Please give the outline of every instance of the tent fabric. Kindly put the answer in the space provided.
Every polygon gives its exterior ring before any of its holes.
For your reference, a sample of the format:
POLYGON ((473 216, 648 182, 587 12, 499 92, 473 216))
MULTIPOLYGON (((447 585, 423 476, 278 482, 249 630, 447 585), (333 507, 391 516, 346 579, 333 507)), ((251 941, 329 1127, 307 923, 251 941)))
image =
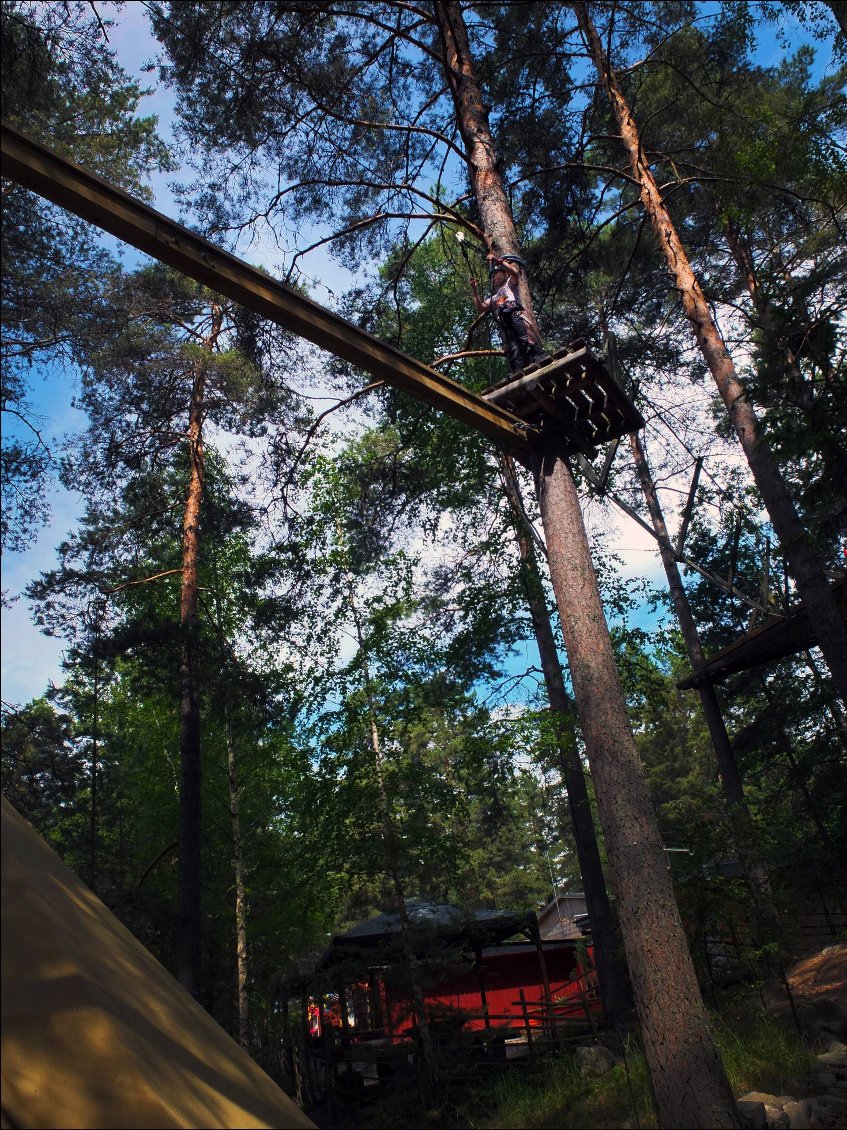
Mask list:
POLYGON ((297 1128, 315 1125, 215 1022, 3 799, 2 804, 2 1126, 25 1128, 297 1128))

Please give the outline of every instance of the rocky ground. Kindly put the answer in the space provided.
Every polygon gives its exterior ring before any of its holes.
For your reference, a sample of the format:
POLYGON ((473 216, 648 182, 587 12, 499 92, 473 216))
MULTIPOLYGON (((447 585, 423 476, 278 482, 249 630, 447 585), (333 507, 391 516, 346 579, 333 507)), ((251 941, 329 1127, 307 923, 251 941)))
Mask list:
MULTIPOLYGON (((747 1125, 752 1130, 839 1130, 847 1126, 847 943, 829 946, 797 963, 787 975, 797 1020, 805 1035, 819 1049, 806 1094, 801 1097, 750 1092, 740 1097, 737 1103, 747 1125)), ((774 1010, 791 1010, 784 995, 781 1001, 773 1000, 774 1010)))

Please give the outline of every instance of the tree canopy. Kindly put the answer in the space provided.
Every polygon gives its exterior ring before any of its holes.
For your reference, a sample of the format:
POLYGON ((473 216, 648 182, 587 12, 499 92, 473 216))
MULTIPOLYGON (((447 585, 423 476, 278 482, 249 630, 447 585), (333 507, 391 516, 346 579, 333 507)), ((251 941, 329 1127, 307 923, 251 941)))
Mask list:
MULTIPOLYGON (((174 92, 185 220, 233 248, 261 248, 266 269, 308 292, 324 249, 349 273, 335 295, 338 313, 478 392, 506 375, 495 327, 474 312, 468 278, 487 274, 486 253, 522 255, 520 302, 551 350, 583 338, 626 386, 645 418, 641 465, 626 441, 587 468, 541 452, 529 473, 468 428, 294 339, 267 321, 157 263, 122 260, 93 228, 4 180, 3 412, 18 423, 4 434, 4 546, 20 552, 47 519, 52 475, 80 494, 85 511, 27 593, 38 626, 65 641, 64 682, 27 704, 3 705, 3 792, 242 1043, 272 1064, 283 985, 318 958, 329 937, 382 910, 404 916, 407 899, 521 911, 585 886, 604 978, 621 962, 613 914, 618 913, 646 1045, 652 1040, 624 861, 636 845, 662 885, 672 851, 667 913, 681 909, 700 978, 708 981, 707 941, 722 922, 785 930, 786 907, 814 877, 824 899, 838 900, 845 859, 845 715, 837 622, 822 626, 816 596, 843 578, 847 416, 845 396, 845 101, 843 36, 826 5, 588 3, 164 3, 145 3, 158 55, 157 78, 174 92), (718 750, 707 701, 677 687, 711 653, 804 600, 821 645, 712 688, 727 747, 718 750), (670 555, 683 572, 672 601, 656 579, 624 580, 614 542, 620 504, 657 529, 654 490, 677 531, 696 466, 687 533, 670 555), (64 375, 87 424, 77 435, 51 440, 28 391, 43 372, 64 375), (579 650, 578 617, 561 586, 597 583, 610 626, 609 668, 579 650), (629 766, 659 824, 628 842, 641 793, 627 785, 613 815, 610 793, 629 766), (804 28, 806 41, 762 58, 777 7, 804 28), (549 504, 569 489, 589 531, 583 553, 573 524, 554 529, 549 504), (718 873, 736 855, 760 877, 748 887, 718 873)), ((93 5, 2 4, 3 111, 14 125, 144 199, 152 172, 177 169, 93 5)), ((650 1066, 658 1092, 674 1069, 656 1051, 650 1066)), ((696 981, 679 993, 695 1007, 696 981)))

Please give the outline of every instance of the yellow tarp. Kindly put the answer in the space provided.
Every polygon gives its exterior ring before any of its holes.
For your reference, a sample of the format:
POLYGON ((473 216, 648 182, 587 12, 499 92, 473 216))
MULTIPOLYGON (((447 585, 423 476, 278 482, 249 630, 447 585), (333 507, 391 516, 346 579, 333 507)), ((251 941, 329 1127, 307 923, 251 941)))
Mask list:
POLYGON ((313 1123, 208 1015, 3 799, 2 804, 2 1126, 26 1128, 194 1128, 313 1127, 313 1123))

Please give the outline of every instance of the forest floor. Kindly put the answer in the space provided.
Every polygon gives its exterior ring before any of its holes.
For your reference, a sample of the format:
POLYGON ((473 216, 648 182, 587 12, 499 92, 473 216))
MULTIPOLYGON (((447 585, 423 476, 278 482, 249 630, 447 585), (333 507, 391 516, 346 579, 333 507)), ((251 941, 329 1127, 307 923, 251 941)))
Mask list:
MULTIPOLYGON (((385 1096, 367 1111, 349 1109, 329 1120, 324 1112, 315 1119, 320 1127, 376 1130, 380 1127, 431 1127, 446 1130, 482 1130, 495 1127, 513 1130, 647 1130, 657 1126, 644 1059, 633 1036, 611 1037, 606 1033, 602 1041, 616 1054, 616 1066, 599 1077, 584 1077, 572 1057, 559 1053, 514 1065, 500 1076, 428 1109, 409 1101, 409 1093, 385 1096)), ((823 946, 795 961, 786 974, 792 997, 778 977, 753 986, 738 986, 722 993, 710 1012, 722 1055, 736 1098, 757 1092, 805 1101, 827 1089, 821 1082, 822 1062, 816 1058, 830 1049, 833 1040, 847 1041, 843 1025, 847 1018, 847 942, 823 946)), ((799 1124, 823 1127, 847 1125, 818 1111, 817 1118, 799 1124)))
MULTIPOLYGON (((829 944, 797 960, 785 973, 791 995, 777 976, 725 1000, 723 1009, 713 1015, 722 1054, 736 1096, 762 1092, 803 1099, 822 1091, 817 1054, 828 1051, 834 1039, 847 1040, 847 1034, 842 1027, 838 1036, 827 1026, 847 1022, 847 943, 829 944)), ((605 1086, 602 1077, 591 1092, 535 1121, 493 1121, 487 1125, 534 1127, 538 1130, 573 1127, 598 1130, 645 1130, 658 1126, 646 1086, 646 1074, 637 1067, 626 1095, 630 1111, 622 1118, 620 1086, 605 1086)), ((810 1125, 843 1126, 846 1122, 826 1118, 827 1111, 810 1125)))

